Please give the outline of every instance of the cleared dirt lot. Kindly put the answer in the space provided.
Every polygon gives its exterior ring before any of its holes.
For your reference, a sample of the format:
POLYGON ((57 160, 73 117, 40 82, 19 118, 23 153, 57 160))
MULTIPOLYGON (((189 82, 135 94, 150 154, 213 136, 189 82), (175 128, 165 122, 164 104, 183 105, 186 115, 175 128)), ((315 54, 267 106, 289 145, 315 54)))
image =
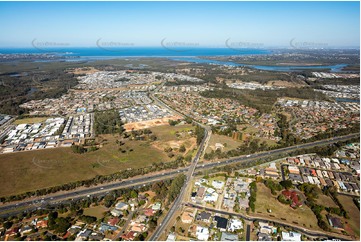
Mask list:
POLYGON ((173 117, 168 117, 159 119, 155 119, 146 121, 130 123, 125 124, 124 127, 126 130, 127 131, 144 129, 158 126, 167 125, 169 120, 175 120, 183 118, 179 116, 171 116, 173 117))

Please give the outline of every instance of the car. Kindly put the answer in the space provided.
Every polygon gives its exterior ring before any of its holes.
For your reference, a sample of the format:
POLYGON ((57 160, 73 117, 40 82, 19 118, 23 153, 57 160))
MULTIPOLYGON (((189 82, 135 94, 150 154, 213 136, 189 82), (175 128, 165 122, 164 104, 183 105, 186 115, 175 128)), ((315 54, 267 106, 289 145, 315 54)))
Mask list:
POLYGON ((105 187, 101 187, 100 190, 103 190, 104 188, 105 187))
POLYGON ((250 157, 250 155, 245 156, 248 157, 250 157))

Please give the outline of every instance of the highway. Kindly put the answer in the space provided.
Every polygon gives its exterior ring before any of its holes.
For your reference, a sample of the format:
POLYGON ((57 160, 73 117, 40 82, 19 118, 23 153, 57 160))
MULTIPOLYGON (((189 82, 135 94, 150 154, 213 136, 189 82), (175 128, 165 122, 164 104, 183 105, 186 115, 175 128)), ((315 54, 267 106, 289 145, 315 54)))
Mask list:
MULTIPOLYGON (((113 190, 138 186, 140 186, 158 181, 172 178, 178 174, 188 172, 188 176, 192 173, 193 175, 194 169, 187 167, 152 175, 129 179, 121 181, 99 185, 91 187, 68 191, 64 191, 54 194, 49 194, 45 196, 32 198, 21 201, 17 201, 0 205, 0 217, 6 217, 15 214, 15 212, 9 212, 22 207, 22 211, 35 209, 39 207, 44 207, 48 204, 55 204, 72 199, 84 197, 88 195, 101 195, 113 190)), ((253 155, 246 155, 222 161, 197 165, 194 159, 192 165, 196 171, 213 168, 226 165, 233 164, 240 162, 250 162, 263 158, 265 158, 279 154, 290 152, 303 148, 325 145, 333 143, 338 141, 342 141, 359 136, 359 134, 353 134, 319 141, 311 143, 303 144, 285 148, 252 154, 253 155)), ((196 156, 199 160, 200 152, 200 148, 196 156)), ((16 212, 20 214, 20 211, 16 212)), ((187 180, 185 184, 189 181, 187 180)))
POLYGON ((14 214, 10 212, 16 209, 23 208, 23 211, 28 210, 33 210, 39 208, 45 208, 49 204, 55 204, 72 199, 81 198, 86 197, 90 195, 100 195, 105 194, 113 190, 146 185, 154 182, 163 180, 170 179, 176 175, 184 172, 189 168, 181 168, 183 169, 175 170, 171 171, 149 176, 144 176, 139 178, 131 179, 126 180, 108 184, 102 184, 95 186, 87 188, 75 190, 68 191, 64 191, 57 194, 50 194, 45 196, 32 198, 21 201, 17 201, 1 205, 0 208, 0 217, 6 217, 14 214))
POLYGON ((309 143, 301 144, 273 150, 255 153, 250 155, 245 156, 245 155, 238 157, 216 162, 208 163, 207 163, 201 166, 204 168, 212 168, 223 165, 227 165, 235 163, 242 162, 252 161, 258 159, 264 158, 268 156, 271 156, 285 153, 292 152, 299 149, 310 148, 318 146, 323 146, 329 144, 330 144, 341 141, 349 140, 349 139, 358 137, 360 135, 357 133, 355 134, 351 134, 343 136, 336 137, 322 140, 309 143))

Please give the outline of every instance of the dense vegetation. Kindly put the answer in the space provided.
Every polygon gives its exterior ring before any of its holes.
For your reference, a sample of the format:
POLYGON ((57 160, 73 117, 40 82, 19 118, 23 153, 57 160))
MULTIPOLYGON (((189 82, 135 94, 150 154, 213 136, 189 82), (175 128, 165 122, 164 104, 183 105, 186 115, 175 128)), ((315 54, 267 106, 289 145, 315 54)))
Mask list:
POLYGON ((152 191, 156 192, 156 197, 164 201, 167 201, 167 205, 168 205, 174 201, 179 194, 183 185, 185 181, 185 176, 184 174, 180 174, 172 180, 163 182, 163 181, 155 183, 152 186, 152 191))
MULTIPOLYGON (((6 218, 0 218, 0 223, 3 223, 4 228, 8 229, 15 224, 25 219, 29 219, 33 216, 48 216, 48 228, 50 232, 46 231, 38 234, 41 240, 50 241, 56 241, 61 240, 63 235, 67 232, 67 229, 77 221, 79 220, 91 226, 92 225, 104 222, 104 218, 98 219, 96 217, 85 215, 83 213, 85 208, 102 204, 108 207, 113 206, 118 198, 124 201, 128 201, 130 199, 134 199, 138 201, 139 206, 145 205, 147 198, 147 193, 143 196, 139 196, 141 192, 145 192, 150 190, 157 184, 161 186, 163 191, 165 190, 164 196, 167 197, 171 189, 167 189, 174 183, 170 180, 166 180, 143 186, 140 188, 131 188, 114 190, 105 195, 93 196, 87 197, 80 200, 69 200, 59 204, 48 205, 44 208, 31 211, 25 211, 15 216, 10 216, 6 218)), ((150 218, 149 225, 149 231, 153 231, 157 227, 159 217, 162 213, 161 209, 155 215, 150 218)), ((145 240, 148 234, 146 233, 142 233, 137 236, 136 240, 138 241, 145 240)), ((16 240, 26 240, 27 236, 26 234, 22 235, 20 233, 15 236, 16 240)), ((77 234, 73 234, 66 239, 68 240, 75 240, 77 234)), ((151 201, 163 201, 157 196, 151 201)), ((110 211, 103 215, 106 216, 104 217, 110 216, 110 211)), ((35 228, 34 234, 37 230, 35 228)))
POLYGON ((257 185, 255 181, 254 181, 249 185, 250 189, 249 205, 249 209, 250 208, 252 212, 255 212, 255 207, 256 197, 257 189, 257 185))
POLYGON ((230 98, 239 101, 243 105, 258 109, 261 113, 270 113, 274 104, 278 98, 284 97, 297 98, 309 99, 316 100, 329 100, 329 98, 323 94, 315 91, 311 88, 306 87, 302 88, 287 88, 276 90, 242 90, 230 88, 226 86, 222 86, 224 87, 212 90, 209 90, 199 93, 203 96, 209 98, 230 98))
POLYGON ((115 133, 122 134, 124 131, 123 124, 118 113, 119 112, 114 111, 110 110, 112 111, 97 112, 95 113, 94 122, 94 129, 96 134, 117 134, 115 133))
POLYGON ((204 128, 200 127, 202 126, 196 125, 195 132, 197 143, 199 145, 200 145, 205 135, 205 131, 204 128))
POLYGON ((33 70, 20 75, 13 75, 19 73, 5 73, 0 75, 0 113, 3 113, 15 115, 21 115, 27 112, 24 109, 19 107, 19 105, 28 101, 33 100, 58 97, 67 92, 68 89, 74 86, 78 83, 73 74, 66 73, 60 69, 58 70, 45 71, 33 70))

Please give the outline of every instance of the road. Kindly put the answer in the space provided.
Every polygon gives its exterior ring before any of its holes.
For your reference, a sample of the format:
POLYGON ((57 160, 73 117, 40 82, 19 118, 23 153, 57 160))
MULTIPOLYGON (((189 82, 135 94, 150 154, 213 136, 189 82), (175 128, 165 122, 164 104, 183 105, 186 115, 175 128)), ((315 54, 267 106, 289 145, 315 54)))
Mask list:
MULTIPOLYGON (((188 168, 182 168, 182 169, 166 172, 150 176, 144 176, 139 178, 126 180, 109 184, 103 184, 96 186, 83 189, 63 192, 59 194, 50 194, 46 196, 29 199, 22 201, 17 201, 1 205, 0 208, 0 217, 6 217, 14 214, 9 212, 18 209, 23 208, 22 212, 23 211, 28 210, 33 210, 39 208, 45 208, 47 204, 52 205, 71 199, 81 198, 86 197, 90 195, 100 195, 105 194, 113 190, 132 187, 143 186, 154 182, 172 178, 173 177, 178 174, 185 172, 188 168)), ((20 213, 19 211, 16 213, 20 213)))
POLYGON ((246 229, 246 241, 251 241, 250 236, 251 231, 251 227, 250 224, 247 224, 246 229))
POLYGON ((133 211, 131 211, 128 215, 126 219, 126 222, 123 226, 120 232, 115 236, 113 240, 116 241, 120 240, 119 239, 124 233, 128 227, 131 222, 132 219, 135 212, 133 211))
MULTIPOLYGON (((174 214, 179 208, 183 199, 186 190, 196 169, 198 163, 208 145, 211 135, 211 128, 195 121, 194 122, 205 130, 204 136, 200 144, 197 152, 186 174, 186 179, 181 189, 180 193, 174 202, 164 218, 150 238, 151 241, 157 241, 168 225, 169 221, 173 218, 174 214)), ((187 117, 185 115, 175 110, 167 105, 156 97, 151 92, 150 96, 157 104, 172 111, 177 114, 183 117, 187 117)), ((162 85, 155 90, 158 91, 162 85)))
POLYGON ((190 166, 186 176, 186 179, 180 193, 174 202, 164 218, 150 238, 151 241, 155 241, 159 239, 159 238, 162 234, 170 221, 174 215, 174 214, 179 208, 183 199, 186 189, 187 191, 187 186, 190 185, 190 182, 196 168, 198 162, 202 155, 205 148, 207 147, 206 144, 209 140, 211 131, 206 126, 205 131, 205 135, 193 160, 191 166, 190 166))
MULTIPOLYGON (((283 222, 270 218, 266 218, 254 216, 246 215, 238 213, 230 212, 202 206, 197 204, 191 203, 186 203, 183 205, 190 207, 204 210, 215 213, 222 214, 228 216, 232 216, 239 217, 243 219, 248 222, 258 221, 265 222, 273 222, 273 223, 283 227, 289 227, 296 231, 298 231, 308 236, 313 237, 315 236, 320 237, 327 237, 330 239, 339 239, 343 241, 346 241, 351 240, 350 237, 339 234, 338 234, 327 232, 312 230, 304 228, 301 226, 297 226, 291 223, 283 222)), ((249 236, 248 234, 250 230, 251 229, 247 227, 247 237, 249 236)), ((251 241, 247 239, 246 239, 246 241, 251 241)))
POLYGON ((344 141, 353 138, 359 137, 359 133, 354 133, 356 134, 351 134, 343 136, 336 137, 322 140, 309 143, 301 144, 273 150, 261 152, 253 154, 246 156, 245 155, 238 157, 216 162, 204 164, 202 167, 207 168, 211 168, 223 165, 226 165, 240 162, 241 161, 245 161, 243 162, 255 160, 267 157, 267 156, 271 156, 285 153, 289 153, 300 149, 309 148, 317 146, 323 146, 329 144, 336 143, 334 142, 344 141))
MULTIPOLYGON (((179 195, 166 215, 162 222, 157 228, 150 238, 151 241, 155 241, 158 240, 164 231, 174 214, 179 208, 183 199, 184 194, 196 168, 198 162, 206 147, 205 145, 209 140, 211 132, 211 129, 207 126, 197 123, 205 129, 205 136, 201 143, 196 156, 193 161, 187 175, 185 184, 183 186, 179 195)), ((245 162, 266 157, 293 151, 299 149, 312 147, 325 144, 330 143, 336 142, 345 138, 345 137, 337 137, 305 144, 302 144, 290 147, 282 148, 277 150, 273 150, 240 157, 217 162, 218 163, 210 163, 202 165, 202 168, 207 169, 219 166, 231 164, 243 161, 245 162)), ((170 107, 151 94, 151 98, 160 105, 167 108, 184 117, 185 115, 179 112, 174 110, 170 107)), ((357 136, 360 134, 353 134, 346 137, 346 139, 357 136)))
MULTIPOLYGON (((188 176, 194 172, 194 168, 197 171, 226 165, 238 163, 238 162, 251 163, 256 160, 269 157, 307 147, 312 147, 318 145, 324 145, 339 141, 347 140, 359 136, 359 134, 348 135, 314 142, 275 150, 257 153, 247 156, 241 156, 239 157, 217 162, 197 165, 194 159, 192 165, 193 169, 189 169, 192 167, 187 167, 162 173, 136 178, 105 184, 101 184, 97 186, 75 190, 65 191, 55 194, 51 194, 41 197, 36 197, 21 201, 16 201, 0 205, 0 217, 5 217, 22 212, 20 211, 15 212, 13 210, 22 208, 22 211, 31 210, 35 209, 39 207, 44 207, 48 204, 56 204, 71 199, 85 197, 88 195, 102 195, 113 190, 132 187, 140 186, 158 181, 172 178, 178 174, 188 172, 188 176)), ((197 163, 200 156, 201 149, 199 149, 197 153, 197 163)), ((183 188, 181 192, 184 192, 183 188)))

